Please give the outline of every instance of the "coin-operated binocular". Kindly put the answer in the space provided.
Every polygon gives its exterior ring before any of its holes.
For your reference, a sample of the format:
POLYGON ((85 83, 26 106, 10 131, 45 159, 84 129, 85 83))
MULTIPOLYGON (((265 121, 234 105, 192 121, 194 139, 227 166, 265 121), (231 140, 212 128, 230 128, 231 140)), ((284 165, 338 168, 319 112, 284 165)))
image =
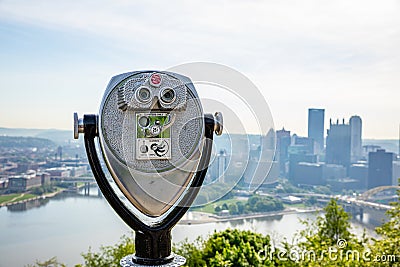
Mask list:
POLYGON ((185 263, 184 258, 171 252, 171 229, 183 216, 194 200, 204 179, 210 159, 214 131, 219 136, 222 132, 222 116, 219 112, 214 115, 204 114, 200 100, 193 84, 189 78, 175 73, 156 71, 140 71, 121 74, 113 77, 107 87, 100 108, 99 115, 84 115, 83 119, 78 119, 78 115, 74 113, 74 137, 78 139, 79 133, 83 133, 87 156, 95 178, 104 196, 115 211, 135 232, 135 242, 136 254, 124 257, 121 261, 121 266, 160 265, 179 266, 185 263), (98 138, 103 161, 99 160, 94 139, 98 138))

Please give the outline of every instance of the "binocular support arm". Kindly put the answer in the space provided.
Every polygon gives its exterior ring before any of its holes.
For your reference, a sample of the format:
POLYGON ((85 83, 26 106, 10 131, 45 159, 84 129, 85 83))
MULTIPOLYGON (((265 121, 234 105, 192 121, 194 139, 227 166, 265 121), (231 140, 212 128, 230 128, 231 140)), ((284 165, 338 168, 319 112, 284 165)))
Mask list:
POLYGON ((97 154, 94 140, 98 135, 98 115, 84 115, 83 120, 76 121, 78 115, 75 115, 75 136, 83 132, 86 151, 90 165, 98 185, 106 199, 119 216, 135 231, 135 246, 136 252, 132 259, 136 264, 151 265, 165 264, 172 261, 174 257, 171 253, 171 230, 178 222, 187 211, 196 197, 205 177, 210 159, 214 132, 219 136, 222 132, 222 116, 219 112, 214 115, 208 114, 204 114, 205 143, 203 147, 202 155, 198 169, 188 191, 179 203, 173 206, 172 209, 163 221, 154 226, 150 226, 144 223, 135 216, 122 202, 118 197, 108 182, 106 177, 103 171, 97 154))

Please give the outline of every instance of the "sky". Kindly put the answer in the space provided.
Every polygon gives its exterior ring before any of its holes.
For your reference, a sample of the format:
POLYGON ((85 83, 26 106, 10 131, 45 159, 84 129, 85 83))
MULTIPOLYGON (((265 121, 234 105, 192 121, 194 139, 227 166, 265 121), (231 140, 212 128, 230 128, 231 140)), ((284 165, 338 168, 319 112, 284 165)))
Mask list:
POLYGON ((326 128, 329 124, 329 118, 347 120, 353 115, 360 115, 363 121, 363 138, 394 139, 398 137, 400 112, 400 0, 377 1, 365 0, 347 1, 308 0, 302 1, 294 0, 282 1, 276 0, 190 1, 72 0, 65 1, 41 0, 0 0, 0 127, 72 129, 72 113, 97 113, 105 87, 113 75, 128 71, 148 69, 163 70, 179 64, 190 62, 213 62, 231 67, 245 75, 259 88, 270 108, 276 129, 284 128, 300 135, 307 136, 307 108, 325 108, 326 128))

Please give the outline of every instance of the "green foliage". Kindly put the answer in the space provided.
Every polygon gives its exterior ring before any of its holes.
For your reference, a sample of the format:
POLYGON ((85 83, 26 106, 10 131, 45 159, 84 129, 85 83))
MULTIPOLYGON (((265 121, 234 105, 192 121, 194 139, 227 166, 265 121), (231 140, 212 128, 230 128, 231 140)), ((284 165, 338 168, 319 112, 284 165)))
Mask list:
POLYGON ((229 203, 228 210, 229 208, 229 213, 232 215, 237 215, 238 213, 238 209, 236 204, 232 203, 230 205, 229 203))
POLYGON ((236 202, 236 203, 238 214, 243 214, 245 211, 245 205, 241 202, 240 201, 236 202))
POLYGON ((16 198, 20 196, 22 194, 8 194, 4 195, 0 195, 0 204, 8 202, 11 200, 16 198))
POLYGON ((251 197, 248 200, 247 206, 245 206, 245 212, 247 208, 247 213, 254 212, 267 212, 283 210, 284 208, 283 203, 279 200, 275 198, 268 196, 258 196, 256 195, 251 197))
POLYGON ((38 261, 38 260, 32 265, 30 264, 25 267, 66 267, 66 265, 58 262, 57 258, 55 257, 52 258, 43 262, 38 261))
POLYGON ((203 257, 203 249, 205 241, 200 237, 198 237, 195 241, 194 243, 191 243, 186 240, 177 244, 173 249, 176 254, 184 256, 186 259, 186 266, 206 266, 206 261, 203 257))
POLYGON ((329 245, 336 244, 339 239, 343 239, 347 240, 355 236, 349 232, 350 226, 350 217, 348 213, 344 211, 343 207, 340 206, 335 199, 331 199, 327 206, 324 209, 325 213, 325 217, 317 217, 317 223, 319 228, 318 235, 323 239, 330 241, 332 243, 329 245))
POLYGON ((246 266, 274 266, 269 257, 262 257, 259 253, 267 249, 270 249, 270 237, 248 231, 244 231, 228 229, 222 232, 215 232, 209 239, 205 241, 198 239, 195 244, 189 244, 188 242, 184 242, 178 245, 175 249, 176 253, 185 256, 187 259, 187 266, 233 266, 237 267, 246 266))
POLYGON ((236 203, 231 202, 227 203, 222 203, 222 205, 216 206, 214 209, 215 212, 219 212, 222 210, 229 210, 230 215, 236 215, 247 214, 257 212, 267 212, 283 210, 284 208, 283 204, 280 200, 273 198, 269 196, 265 196, 253 195, 246 201, 248 202, 242 201, 236 201, 236 203))
POLYGON ((216 206, 214 209, 214 211, 218 213, 218 212, 222 211, 221 210, 220 206, 216 206))
POLYGON ((82 256, 84 260, 84 265, 76 265, 76 267, 120 267, 119 261, 125 256, 134 253, 134 240, 132 237, 122 236, 120 242, 113 246, 103 246, 100 248, 100 252, 94 252, 89 249, 88 253, 83 253, 82 256))
POLYGON ((338 203, 335 199, 331 199, 324 209, 325 216, 321 215, 314 221, 305 220, 301 222, 306 226, 305 230, 300 231, 300 242, 294 245, 284 244, 291 251, 297 251, 298 255, 304 255, 294 266, 366 266, 367 262, 365 262, 362 256, 366 249, 367 243, 365 236, 360 240, 350 232, 350 217, 338 203))
POLYGON ((56 187, 55 187, 51 185, 42 185, 44 186, 39 186, 35 187, 30 190, 31 193, 37 195, 41 195, 54 192, 57 190, 56 187))
POLYGON ((305 202, 306 205, 309 206, 313 206, 317 204, 317 197, 315 196, 311 196, 307 198, 305 202))
POLYGON ((324 194, 328 195, 332 193, 332 192, 329 186, 317 186, 315 187, 314 187, 313 191, 315 192, 313 193, 324 194))
MULTIPOLYGON (((396 257, 390 261, 382 262, 381 261, 380 266, 400 266, 400 202, 399 201, 391 203, 392 209, 387 211, 388 218, 390 219, 381 226, 376 228, 376 232, 380 235, 380 238, 375 240, 373 246, 371 246, 372 254, 375 255, 393 255, 396 257)), ((398 189, 397 194, 400 199, 400 191, 398 189)))

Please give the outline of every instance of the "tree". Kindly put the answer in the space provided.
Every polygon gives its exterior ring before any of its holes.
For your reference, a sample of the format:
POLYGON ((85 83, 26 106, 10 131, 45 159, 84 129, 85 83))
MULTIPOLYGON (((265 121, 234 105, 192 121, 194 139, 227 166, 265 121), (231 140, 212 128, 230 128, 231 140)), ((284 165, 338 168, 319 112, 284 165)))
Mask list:
POLYGON ((134 253, 134 240, 132 237, 122 236, 120 242, 113 246, 103 246, 100 248, 100 252, 96 253, 91 251, 91 249, 86 253, 81 254, 85 263, 82 265, 77 265, 74 267, 120 267, 120 260, 125 256, 134 253))
POLYGON ((232 203, 231 204, 230 203, 228 207, 229 209, 229 213, 232 215, 234 215, 238 214, 238 209, 236 205, 237 204, 232 203))
POLYGON ((236 202, 236 203, 238 211, 238 214, 243 214, 245 210, 245 206, 244 205, 241 201, 240 201, 236 202))
MULTIPOLYGON (((294 266, 367 266, 368 262, 362 257, 366 250, 367 240, 365 236, 360 240, 350 232, 350 217, 341 206, 337 204, 337 200, 331 199, 324 209, 324 215, 319 215, 315 221, 302 221, 306 228, 300 232, 299 238, 300 242, 295 245, 291 245, 285 242, 285 248, 291 250, 296 250, 298 255, 304 255, 294 266), (327 253, 331 250, 331 254, 327 253)), ((291 266, 287 264, 284 266, 291 266)))
MULTIPOLYGON (((375 243, 371 246, 372 256, 380 256, 384 255, 387 257, 391 256, 390 260, 380 262, 380 266, 400 266, 400 202, 398 201, 396 202, 392 202, 391 205, 393 209, 388 210, 387 213, 389 220, 381 225, 381 226, 376 228, 376 232, 382 237, 373 241, 375 243)), ((397 194, 400 199, 400 190, 397 190, 397 194)))
POLYGON ((175 250, 175 252, 187 258, 187 266, 209 266, 214 267, 219 266, 223 267, 228 266, 242 267, 243 266, 274 266, 271 257, 263 257, 260 252, 271 249, 269 236, 266 236, 248 231, 242 231, 235 229, 228 229, 222 232, 215 232, 207 241, 201 241, 197 240, 197 245, 193 246, 185 242, 180 244, 175 250))
POLYGON ((348 213, 344 211, 344 209, 339 205, 335 199, 331 199, 327 206, 324 209, 325 213, 325 217, 318 217, 317 222, 319 228, 318 235, 323 239, 331 242, 331 244, 336 244, 340 238, 346 240, 354 236, 349 232, 350 226, 350 217, 348 213))
POLYGON ((316 196, 312 196, 308 198, 307 197, 306 204, 308 206, 312 206, 316 204, 317 204, 317 198, 316 196))
POLYGON ((219 213, 221 211, 221 207, 220 206, 216 206, 214 209, 215 212, 219 213))
POLYGON ((27 265, 27 267, 66 267, 66 265, 62 263, 58 262, 57 258, 55 257, 52 258, 43 262, 41 262, 37 260, 35 264, 33 265, 27 265))

